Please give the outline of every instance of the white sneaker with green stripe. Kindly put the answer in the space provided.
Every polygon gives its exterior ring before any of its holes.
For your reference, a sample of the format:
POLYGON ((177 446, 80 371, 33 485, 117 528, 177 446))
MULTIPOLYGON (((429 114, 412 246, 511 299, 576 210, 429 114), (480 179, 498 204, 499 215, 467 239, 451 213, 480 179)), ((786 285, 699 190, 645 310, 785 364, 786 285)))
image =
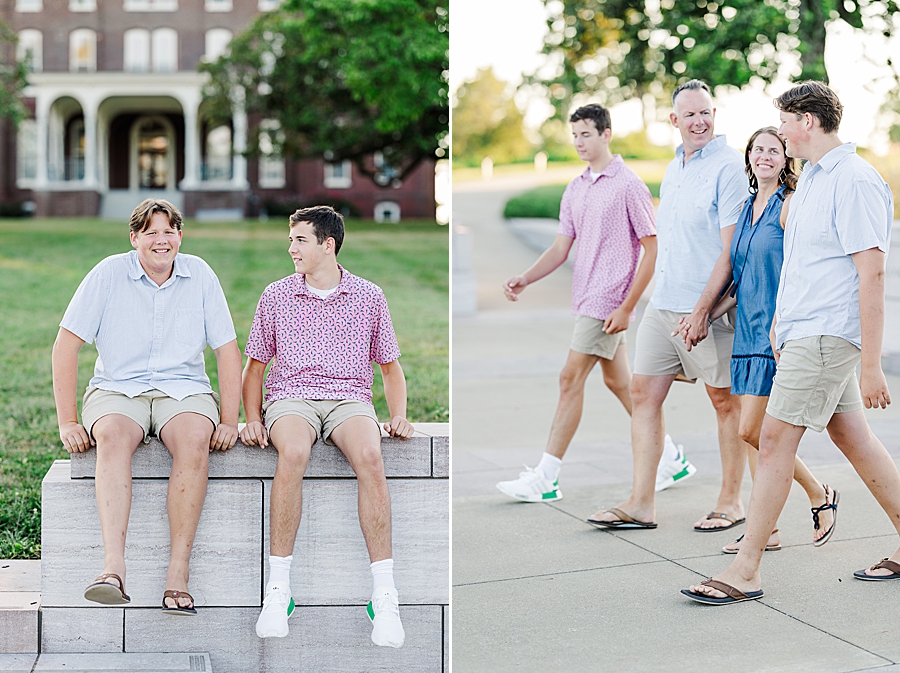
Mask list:
POLYGON ((541 471, 525 466, 525 471, 521 472, 518 479, 509 481, 500 482, 495 485, 505 495, 524 502, 550 502, 562 499, 562 494, 557 481, 550 482, 541 471))
POLYGON ((405 634, 400 618, 399 609, 398 592, 394 589, 385 589, 377 589, 373 594, 372 600, 367 604, 367 615, 373 623, 373 629, 371 637, 374 645, 400 648, 404 644, 405 634))
POLYGON ((269 584, 267 588, 262 610, 256 625, 256 633, 260 638, 279 637, 284 637, 288 635, 288 620, 295 608, 294 600, 290 595, 289 587, 273 584, 269 584))
POLYGON ((673 460, 661 459, 657 472, 655 491, 659 492, 689 478, 695 474, 698 470, 685 457, 682 445, 676 445, 668 434, 664 436, 667 448, 674 447, 677 452, 677 457, 673 460))

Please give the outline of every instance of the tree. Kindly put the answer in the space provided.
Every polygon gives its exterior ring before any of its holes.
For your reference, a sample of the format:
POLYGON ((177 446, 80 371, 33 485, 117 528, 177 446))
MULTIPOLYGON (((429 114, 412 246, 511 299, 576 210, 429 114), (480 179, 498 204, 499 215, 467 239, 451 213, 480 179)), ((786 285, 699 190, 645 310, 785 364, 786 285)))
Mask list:
POLYGON ((26 64, 16 60, 15 55, 16 36, 6 24, 0 21, 0 120, 9 119, 15 126, 29 115, 22 99, 22 92, 27 83, 27 69, 26 64))
POLYGON ((495 162, 504 163, 530 158, 535 149, 523 133, 523 116, 516 105, 508 84, 496 78, 492 68, 478 69, 475 77, 458 88, 456 92, 457 101, 453 111, 454 129, 452 152, 455 160, 470 164, 478 164, 485 156, 491 156, 495 162))
MULTIPOLYGON (((200 68, 211 76, 204 90, 213 123, 228 123, 234 104, 242 104, 249 114, 280 121, 281 133, 277 134, 283 154, 297 158, 324 156, 332 161, 352 160, 360 172, 382 185, 405 178, 424 158, 446 155, 449 116, 447 74, 448 70, 448 0, 289 0, 281 10, 262 15, 243 33, 232 40, 228 54, 200 68), (370 159, 374 152, 381 152, 385 162, 375 167, 370 159)), ((249 138, 248 154, 259 153, 258 132, 249 138)))
POLYGON ((549 19, 543 52, 559 57, 561 66, 552 78, 532 77, 529 81, 546 87, 559 115, 563 115, 577 95, 590 96, 609 105, 634 96, 645 100, 647 94, 661 99, 681 81, 695 77, 714 85, 742 87, 755 78, 770 84, 782 66, 800 62, 801 71, 792 73, 800 79, 828 80, 824 59, 827 26, 836 21, 844 21, 856 29, 891 37, 895 18, 900 18, 900 5, 892 0, 657 0, 543 0, 549 8, 559 8, 549 19))

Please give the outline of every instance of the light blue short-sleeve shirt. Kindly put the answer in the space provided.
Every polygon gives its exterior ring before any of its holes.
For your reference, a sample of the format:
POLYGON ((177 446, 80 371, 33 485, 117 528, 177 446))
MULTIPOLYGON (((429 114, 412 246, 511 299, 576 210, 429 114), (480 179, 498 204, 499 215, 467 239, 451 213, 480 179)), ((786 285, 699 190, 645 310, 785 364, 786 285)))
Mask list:
POLYGON ((889 187, 874 168, 857 154, 855 143, 845 143, 829 152, 814 165, 807 163, 799 179, 797 189, 791 201, 784 237, 784 258, 776 304, 776 342, 780 349, 786 341, 824 335, 840 337, 861 348, 861 330, 859 310, 859 277, 851 255, 874 247, 888 253, 893 219, 893 198, 889 187))
POLYGON ((744 201, 748 195, 748 182, 740 152, 728 146, 724 135, 718 135, 685 163, 683 145, 677 148, 675 157, 668 166, 660 190, 660 201, 656 216, 658 248, 655 270, 655 288, 650 301, 656 309, 687 313, 692 311, 708 281, 714 266, 722 251, 721 229, 736 224, 744 201))
POLYGON ((69 304, 60 325, 88 343, 95 342, 99 354, 90 386, 134 397, 155 388, 178 401, 190 395, 211 392, 210 382, 205 372, 203 352, 207 344, 215 349, 237 338, 223 291, 213 270, 199 256, 176 254, 172 276, 161 286, 150 280, 140 264, 136 250, 103 259, 83 280, 69 304))

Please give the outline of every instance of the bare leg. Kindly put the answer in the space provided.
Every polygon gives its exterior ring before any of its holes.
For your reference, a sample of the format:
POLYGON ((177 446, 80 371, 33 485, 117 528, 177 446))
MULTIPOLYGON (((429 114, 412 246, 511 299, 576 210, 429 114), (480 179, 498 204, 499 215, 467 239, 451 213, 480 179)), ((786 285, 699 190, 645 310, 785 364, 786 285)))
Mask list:
MULTIPOLYGON (((739 428, 741 411, 739 397, 731 395, 730 388, 715 388, 707 385, 706 390, 717 414, 718 437, 722 466, 722 485, 714 511, 726 514, 736 520, 745 516, 741 498, 741 487, 747 447, 739 435, 739 428)), ((695 527, 714 529, 728 526, 729 522, 722 520, 708 520, 704 518, 695 523, 695 527)))
POLYGON ((315 431, 305 419, 297 415, 286 415, 273 422, 270 438, 279 455, 270 498, 270 555, 284 557, 292 555, 301 518, 302 506, 302 483, 312 447, 316 439, 315 431))
MULTIPOLYGON (((209 447, 210 439, 215 428, 209 418, 200 414, 186 412, 177 415, 165 424, 159 433, 161 439, 173 457, 173 462, 168 483, 167 508, 170 531, 170 560, 166 581, 166 589, 188 592, 190 555, 207 490, 209 447)), ((185 596, 176 599, 180 607, 193 607, 185 596)), ((167 598, 167 605, 175 606, 175 599, 167 598)))
POLYGON ((560 395, 547 446, 547 452, 556 457, 562 459, 577 429, 581 419, 583 408, 585 383, 588 376, 600 358, 596 356, 585 354, 570 350, 565 364, 559 376, 560 395))
POLYGON ((125 581, 126 571, 124 558, 126 534, 132 498, 132 472, 131 463, 134 452, 144 436, 143 429, 128 417, 118 414, 111 414, 102 417, 93 424, 92 433, 97 445, 97 455, 95 487, 105 555, 103 572, 117 574, 125 581))
POLYGON ((390 497, 381 452, 379 427, 370 418, 363 416, 354 416, 343 422, 334 429, 331 438, 344 454, 357 476, 358 486, 358 503, 360 526, 365 539, 371 562, 392 558, 391 539, 391 510, 390 497))
MULTIPOLYGON (((833 415, 827 429, 831 438, 847 458, 887 515, 895 528, 900 534, 900 476, 894 462, 881 443, 871 432, 862 411, 845 413, 837 413, 833 415)), ((866 571, 872 575, 885 575, 891 573, 883 568, 875 571, 866 571)), ((900 549, 889 558, 893 561, 900 562, 900 549)))
MULTIPOLYGON (((674 379, 675 375, 655 376, 635 375, 632 379, 631 396, 633 406, 632 423, 632 446, 634 465, 632 491, 628 499, 616 507, 639 521, 650 522, 655 520, 655 489, 656 473, 663 450, 664 430, 663 403, 674 379)), ((590 518, 606 522, 616 520, 617 516, 601 509, 590 518)))
POLYGON ((630 391, 631 379, 631 371, 628 363, 626 346, 622 344, 617 349, 612 359, 599 358, 605 385, 619 400, 630 416, 632 413, 632 407, 630 391))
MULTIPOLYGON (((800 440, 806 427, 791 425, 766 414, 761 433, 759 459, 756 476, 751 493, 749 515, 745 534, 740 550, 729 568, 714 578, 745 592, 758 590, 761 586, 759 567, 766 543, 785 504, 790 488, 793 475, 793 463, 800 440)), ((691 591, 717 597, 724 597, 724 593, 706 586, 695 585, 691 587, 691 591)))

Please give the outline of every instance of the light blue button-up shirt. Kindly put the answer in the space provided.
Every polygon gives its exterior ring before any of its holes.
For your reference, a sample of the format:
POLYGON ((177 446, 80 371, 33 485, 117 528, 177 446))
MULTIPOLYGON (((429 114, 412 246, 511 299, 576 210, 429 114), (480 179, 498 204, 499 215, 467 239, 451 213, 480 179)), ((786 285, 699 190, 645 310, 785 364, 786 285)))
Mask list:
POLYGON ((90 386, 134 397, 153 388, 179 400, 189 395, 211 392, 209 380, 205 372, 203 352, 207 344, 215 349, 235 339, 236 335, 225 297, 218 280, 211 268, 199 257, 179 253, 175 258, 172 276, 161 286, 150 280, 140 264, 136 250, 109 257, 99 263, 83 280, 70 303, 60 325, 89 344, 95 341, 99 354, 90 386))
POLYGON ((784 237, 784 257, 776 306, 776 342, 780 349, 786 341, 824 335, 837 336, 861 347, 861 331, 859 309, 859 277, 851 255, 874 247, 888 253, 893 217, 893 198, 889 187, 874 168, 857 154, 855 143, 845 143, 829 152, 814 165, 807 163, 799 179, 797 189, 791 201, 784 237))
POLYGON ((655 287, 651 300, 654 308, 684 313, 692 311, 709 279, 715 264, 722 251, 721 228, 737 224, 743 202, 748 196, 748 184, 741 153, 727 145, 725 135, 718 135, 686 162, 683 144, 677 148, 675 157, 668 166, 660 190, 660 201, 656 216, 658 248, 655 270, 655 287))

